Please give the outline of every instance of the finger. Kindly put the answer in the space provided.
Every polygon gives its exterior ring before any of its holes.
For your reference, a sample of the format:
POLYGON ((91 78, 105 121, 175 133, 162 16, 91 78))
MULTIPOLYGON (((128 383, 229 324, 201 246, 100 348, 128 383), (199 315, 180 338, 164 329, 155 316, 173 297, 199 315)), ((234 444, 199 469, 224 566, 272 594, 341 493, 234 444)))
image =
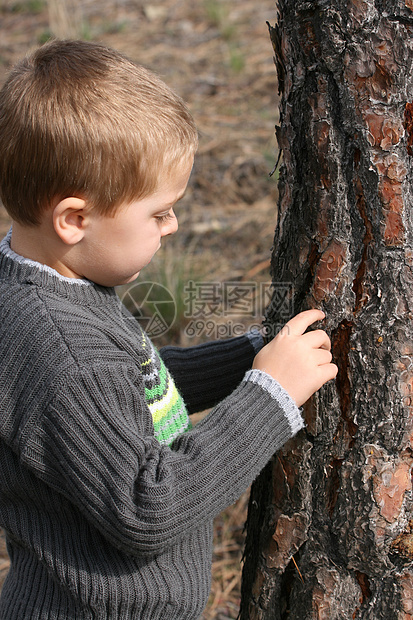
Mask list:
POLYGON ((325 314, 321 310, 315 309, 311 309, 300 313, 287 322, 285 326, 292 335, 298 335, 303 334, 310 325, 325 318, 325 314))
POLYGON ((318 366, 329 364, 332 362, 332 356, 331 352, 322 348, 318 348, 320 349, 316 349, 313 353, 315 361, 318 366))
POLYGON ((318 368, 319 372, 321 373, 325 383, 326 382, 329 381, 335 378, 338 372, 338 368, 336 364, 332 363, 321 365, 318 368))
POLYGON ((303 337, 311 347, 316 349, 320 348, 329 351, 331 350, 331 342, 329 337, 325 331, 321 330, 316 330, 305 333, 303 337))

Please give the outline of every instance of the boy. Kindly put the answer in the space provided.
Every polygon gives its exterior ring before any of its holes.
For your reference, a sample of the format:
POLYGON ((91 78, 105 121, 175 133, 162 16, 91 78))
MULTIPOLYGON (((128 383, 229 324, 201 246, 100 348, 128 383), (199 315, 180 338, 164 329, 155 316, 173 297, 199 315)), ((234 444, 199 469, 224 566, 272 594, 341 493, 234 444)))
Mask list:
POLYGON ((132 281, 160 247, 162 238, 178 229, 173 207, 185 191, 197 144, 196 128, 183 102, 156 77, 109 48, 87 42, 54 41, 37 50, 14 68, 0 94, 0 197, 13 220, 12 230, 0 245, 0 468, 0 525, 6 530, 11 566, 0 600, 0 617, 4 620, 156 620, 194 620, 201 615, 209 594, 213 518, 245 490, 276 450, 304 425, 298 407, 336 373, 327 335, 321 330, 304 333, 309 325, 325 316, 315 309, 292 318, 287 328, 266 347, 257 333, 187 349, 164 348, 162 360, 145 334, 118 301, 113 286, 132 281), (209 415, 191 430, 188 413, 215 405, 209 415))

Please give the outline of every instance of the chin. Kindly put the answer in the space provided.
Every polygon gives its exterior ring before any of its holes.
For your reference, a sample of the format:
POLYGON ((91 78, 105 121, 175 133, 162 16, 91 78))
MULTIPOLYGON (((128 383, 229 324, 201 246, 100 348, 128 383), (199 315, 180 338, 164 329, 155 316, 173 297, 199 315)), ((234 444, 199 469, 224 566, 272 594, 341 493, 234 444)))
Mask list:
POLYGON ((132 282, 137 279, 140 274, 140 271, 138 271, 138 272, 131 276, 121 283, 122 284, 128 284, 132 282))
POLYGON ((140 272, 134 274, 134 275, 117 279, 107 280, 103 278, 98 280, 97 279, 93 280, 97 285, 102 286, 107 288, 111 288, 128 284, 134 281, 138 276, 140 272))

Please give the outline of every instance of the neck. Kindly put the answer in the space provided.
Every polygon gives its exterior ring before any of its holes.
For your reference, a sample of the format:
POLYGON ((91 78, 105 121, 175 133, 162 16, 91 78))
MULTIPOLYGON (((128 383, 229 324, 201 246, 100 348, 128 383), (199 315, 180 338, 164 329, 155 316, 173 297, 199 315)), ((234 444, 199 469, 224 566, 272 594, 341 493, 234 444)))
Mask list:
POLYGON ((12 234, 10 244, 11 249, 19 255, 55 269, 59 273, 65 277, 74 278, 78 276, 67 267, 63 261, 64 255, 68 249, 57 237, 53 229, 49 230, 46 222, 39 225, 31 226, 22 225, 13 221, 12 230, 12 234))

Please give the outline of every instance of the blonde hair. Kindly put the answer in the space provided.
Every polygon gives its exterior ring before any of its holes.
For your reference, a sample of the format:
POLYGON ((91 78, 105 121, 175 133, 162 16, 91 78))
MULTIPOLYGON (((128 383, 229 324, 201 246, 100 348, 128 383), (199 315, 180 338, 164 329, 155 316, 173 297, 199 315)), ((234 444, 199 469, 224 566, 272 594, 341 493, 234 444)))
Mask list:
POLYGON ((90 207, 105 215, 112 215, 118 206, 147 196, 155 191, 161 178, 170 174, 179 162, 194 155, 198 140, 195 124, 184 102, 156 75, 112 49, 96 43, 67 40, 55 40, 44 45, 18 63, 11 72, 0 93, 0 198, 12 218, 23 224, 38 224, 43 212, 56 202, 72 195, 85 199, 90 207))

